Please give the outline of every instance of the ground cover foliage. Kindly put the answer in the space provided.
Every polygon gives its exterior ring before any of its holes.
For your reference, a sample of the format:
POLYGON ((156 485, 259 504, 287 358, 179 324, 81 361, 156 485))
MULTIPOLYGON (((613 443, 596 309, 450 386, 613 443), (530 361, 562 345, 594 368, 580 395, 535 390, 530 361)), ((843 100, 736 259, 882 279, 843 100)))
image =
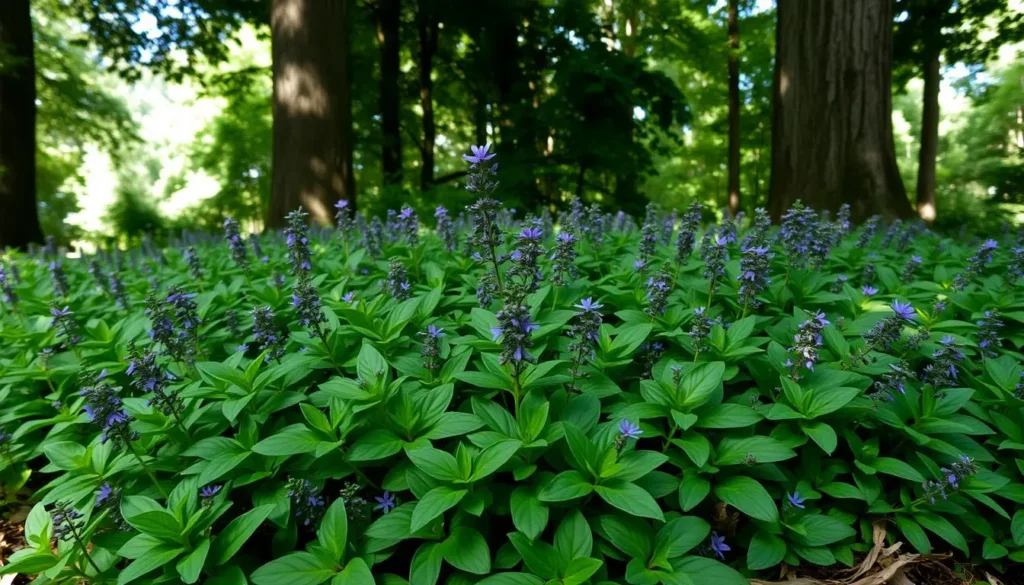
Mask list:
POLYGON ((3 309, 0 352, 0 471, 8 500, 29 491, 34 505, 25 526, 28 547, 8 558, 0 573, 38 574, 38 582, 392 585, 528 585, 746 583, 746 577, 772 575, 780 565, 850 565, 871 547, 874 522, 919 552, 948 552, 999 570, 1024 558, 1024 389, 1021 364, 1024 252, 1018 233, 974 241, 945 239, 909 223, 850 225, 844 209, 832 220, 797 205, 773 228, 764 214, 710 223, 698 205, 676 212, 651 206, 642 219, 574 205, 557 217, 520 218, 501 204, 495 155, 481 146, 468 155, 467 187, 478 200, 468 208, 419 219, 410 207, 370 220, 338 203, 338 229, 309 231, 300 210, 284 232, 247 237, 229 220, 221 238, 189 236, 180 245, 65 259, 52 247, 4 259, 0 276, 3 309))

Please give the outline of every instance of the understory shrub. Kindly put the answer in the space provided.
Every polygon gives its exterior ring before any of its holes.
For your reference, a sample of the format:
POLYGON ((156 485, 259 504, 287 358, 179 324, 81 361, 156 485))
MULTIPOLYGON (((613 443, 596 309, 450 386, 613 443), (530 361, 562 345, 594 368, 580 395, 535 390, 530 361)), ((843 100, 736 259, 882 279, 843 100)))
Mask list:
POLYGON ((998 569, 1024 560, 1024 395, 1021 363, 1024 253, 1019 235, 977 241, 942 239, 917 224, 872 220, 855 230, 843 209, 834 222, 798 205, 773 228, 764 213, 702 226, 699 205, 678 213, 650 207, 642 222, 575 202, 563 215, 518 218, 495 199, 497 168, 487 148, 473 148, 467 186, 477 201, 460 214, 438 208, 433 218, 421 218, 408 206, 381 219, 363 217, 339 202, 336 229, 309 229, 303 212, 295 211, 285 232, 246 237, 230 219, 223 238, 188 237, 180 245, 65 259, 51 246, 0 264, 0 466, 7 500, 32 498, 23 547, 0 570, 40 576, 40 582, 383 585, 724 584, 777 573, 779 565, 850 565, 871 547, 874 524, 918 552, 945 552, 998 569))

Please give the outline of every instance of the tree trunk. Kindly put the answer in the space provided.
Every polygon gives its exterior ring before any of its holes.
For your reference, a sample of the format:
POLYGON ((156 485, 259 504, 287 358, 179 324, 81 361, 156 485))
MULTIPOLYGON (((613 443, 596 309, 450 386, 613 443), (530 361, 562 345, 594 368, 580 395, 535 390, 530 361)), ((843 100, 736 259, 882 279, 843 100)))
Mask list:
POLYGON ((437 49, 439 26, 437 15, 431 1, 421 0, 418 8, 417 19, 420 46, 419 59, 420 101, 422 112, 423 140, 421 150, 421 191, 427 191, 432 187, 434 177, 436 129, 434 119, 431 76, 434 55, 437 49))
POLYGON ((301 205, 309 211, 312 221, 328 226, 333 220, 333 204, 340 199, 348 199, 353 206, 357 203, 352 165, 352 116, 350 86, 350 3, 313 0, 272 0, 271 15, 273 90, 273 155, 271 197, 268 227, 282 227, 285 223, 285 215, 301 205))
POLYGON ((400 126, 400 95, 399 91, 400 59, 399 29, 400 25, 400 0, 378 0, 377 9, 377 34, 381 56, 381 81, 380 94, 383 180, 385 184, 396 184, 402 182, 402 156, 400 126))
POLYGON ((728 209, 731 216, 735 217, 741 208, 740 180, 740 142, 741 138, 740 129, 739 62, 738 58, 739 44, 738 0, 728 0, 728 28, 729 46, 728 71, 728 209))
POLYGON ((36 113, 35 66, 33 48, 33 35, 29 0, 0 0, 0 52, 5 53, 5 62, 0 63, 0 211, 0 250, 7 248, 25 249, 29 243, 43 243, 43 237, 39 223, 36 196, 36 148, 35 125, 36 113))
POLYGON ((923 68, 924 80, 922 118, 917 189, 917 211, 922 220, 930 224, 936 219, 935 198, 939 116, 939 97, 941 78, 939 52, 936 47, 930 46, 925 48, 923 68))
POLYGON ((892 17, 890 0, 863 0, 838 2, 831 0, 779 0, 774 81, 770 210, 776 220, 798 199, 815 209, 837 211, 842 203, 849 203, 856 221, 877 213, 888 219, 910 217, 913 212, 897 169, 891 119, 891 83, 892 17))

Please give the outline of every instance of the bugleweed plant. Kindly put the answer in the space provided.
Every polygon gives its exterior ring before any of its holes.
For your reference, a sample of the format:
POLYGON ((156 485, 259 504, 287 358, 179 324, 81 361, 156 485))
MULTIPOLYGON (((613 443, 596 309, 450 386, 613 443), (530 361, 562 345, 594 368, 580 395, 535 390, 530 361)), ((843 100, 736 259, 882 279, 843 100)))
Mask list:
POLYGON ((709 226, 697 205, 678 213, 650 207, 642 223, 574 202, 562 217, 517 217, 500 203, 497 162, 487 147, 473 148, 466 187, 478 198, 467 210, 395 211, 385 219, 365 217, 339 202, 337 229, 309 229, 301 209, 290 216, 287 231, 250 238, 230 219, 221 238, 189 237, 175 248, 106 253, 82 260, 62 257, 52 246, 0 263, 0 464, 7 499, 28 491, 34 504, 25 526, 26 544, 0 570, 37 575, 40 582, 343 585, 740 584, 786 565, 852 565, 871 545, 874 524, 918 552, 948 552, 997 570, 1024 559, 1024 391, 1019 349, 1024 342, 1024 255, 1019 234, 976 242, 945 239, 909 223, 851 225, 845 209, 834 222, 798 205, 773 228, 764 213, 709 226))

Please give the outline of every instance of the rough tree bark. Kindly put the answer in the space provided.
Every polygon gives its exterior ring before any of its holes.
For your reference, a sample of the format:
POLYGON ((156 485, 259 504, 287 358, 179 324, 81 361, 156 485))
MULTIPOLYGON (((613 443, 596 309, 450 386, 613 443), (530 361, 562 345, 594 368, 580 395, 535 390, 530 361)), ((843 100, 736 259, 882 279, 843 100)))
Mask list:
POLYGON ((838 2, 831 0, 780 0, 778 4, 777 53, 774 80, 770 212, 776 220, 798 199, 816 209, 836 211, 842 203, 849 203, 857 221, 876 213, 888 218, 909 218, 913 213, 896 166, 891 118, 891 76, 892 24, 890 0, 863 0, 838 2))
POLYGON ((399 81, 400 75, 400 52, 399 35, 401 6, 399 0, 378 0, 376 13, 377 19, 377 35, 381 57, 381 80, 380 95, 383 180, 385 184, 400 184, 402 180, 402 150, 401 146, 399 81))
POLYGON ((935 199, 939 117, 939 96, 941 80, 940 63, 940 53, 941 31, 939 27, 938 15, 929 14, 926 24, 923 39, 924 44, 922 69, 924 78, 922 120, 917 188, 917 211, 922 220, 928 223, 934 222, 936 216, 935 199))
POLYGON ((739 41, 738 0, 728 0, 728 28, 729 46, 728 71, 728 209, 731 216, 735 217, 741 208, 740 177, 740 106, 739 83, 739 41))
POLYGON ((350 85, 350 3, 313 0, 272 0, 271 15, 273 89, 273 119, 272 187, 268 227, 282 227, 285 222, 285 215, 301 205, 309 212, 313 221, 325 225, 332 223, 334 203, 342 198, 356 204, 355 184, 352 169, 352 119, 350 85))
POLYGON ((35 125, 36 113, 35 66, 33 50, 33 35, 29 0, 0 0, 0 46, 10 60, 0 64, 0 249, 9 248, 24 249, 29 243, 42 243, 43 237, 39 223, 36 196, 36 148, 35 125))
POLYGON ((431 188, 434 180, 435 150, 436 133, 433 108, 432 83, 433 58, 437 49, 439 29, 438 17, 430 0, 421 0, 417 11, 417 22, 419 38, 419 60, 420 102, 423 115, 422 121, 423 139, 421 149, 421 190, 426 191, 431 188))

